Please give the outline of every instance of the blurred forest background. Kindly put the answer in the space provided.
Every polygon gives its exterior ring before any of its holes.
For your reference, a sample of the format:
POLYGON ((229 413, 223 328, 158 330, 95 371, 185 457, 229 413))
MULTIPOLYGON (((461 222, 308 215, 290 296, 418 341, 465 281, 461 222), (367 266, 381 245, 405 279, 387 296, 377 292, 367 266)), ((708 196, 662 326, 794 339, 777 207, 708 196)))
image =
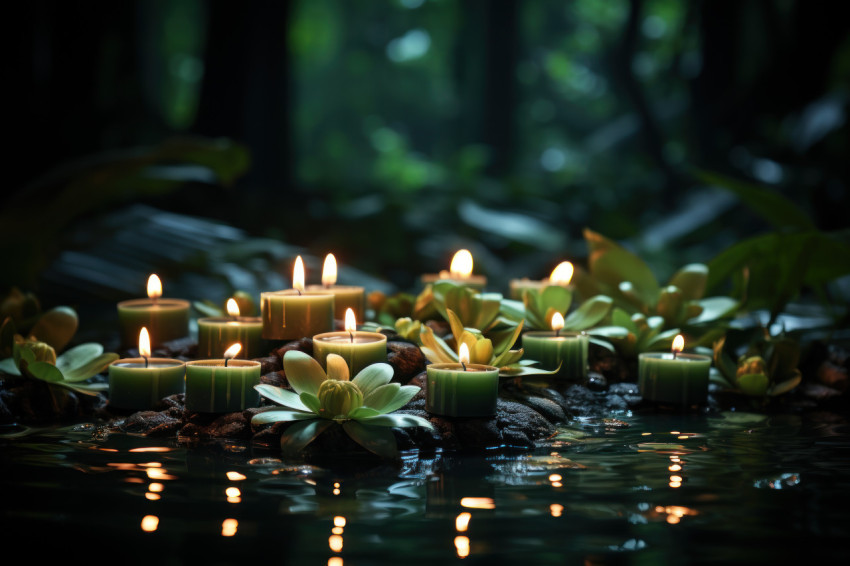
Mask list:
POLYGON ((13 145, 2 199, 3 285, 37 286, 42 273, 67 250, 108 234, 78 236, 97 219, 132 204, 225 222, 252 237, 277 239, 321 256, 332 250, 342 262, 403 289, 412 288, 419 274, 445 269, 454 250, 468 246, 476 258, 476 269, 502 285, 511 277, 543 277, 561 259, 581 260, 587 253, 581 230, 587 227, 627 244, 651 262, 661 280, 685 262, 705 262, 741 239, 784 227, 745 206, 722 178, 703 175, 706 170, 788 197, 820 232, 846 235, 849 225, 850 140, 847 119, 850 78, 850 27, 839 2, 732 0, 280 0, 237 2, 228 0, 34 1, 18 5, 23 12, 7 30, 13 56, 7 84, 7 138, 13 145))

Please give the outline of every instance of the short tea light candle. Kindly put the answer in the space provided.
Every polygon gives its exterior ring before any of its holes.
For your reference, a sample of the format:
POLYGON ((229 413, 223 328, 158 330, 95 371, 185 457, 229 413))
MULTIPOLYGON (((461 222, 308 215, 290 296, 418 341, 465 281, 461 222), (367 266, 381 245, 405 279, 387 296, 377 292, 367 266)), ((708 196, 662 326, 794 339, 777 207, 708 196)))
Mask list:
POLYGON ((148 299, 136 299, 119 302, 117 307, 121 332, 122 346, 128 347, 134 345, 142 327, 147 328, 154 346, 159 346, 166 342, 188 336, 189 332, 189 302, 181 299, 168 299, 162 298, 162 284, 157 274, 152 274, 148 280, 147 289, 148 299))
POLYGON ((293 289, 281 291, 261 293, 262 336, 267 339, 291 340, 314 336, 316 334, 333 330, 334 326, 334 295, 327 292, 306 292, 304 285, 305 279, 303 261, 299 255, 296 260, 293 275, 293 289))
POLYGON ((352 378, 364 368, 372 364, 387 361, 387 338, 383 334, 356 330, 356 321, 353 310, 349 308, 345 315, 345 332, 332 332, 319 334, 313 337, 313 356, 326 370, 326 359, 329 354, 337 354, 344 358, 350 370, 350 374, 352 378))
POLYGON ((238 357, 251 359, 267 354, 265 341, 262 337, 262 319, 258 317, 242 317, 237 302, 231 297, 227 302, 226 307, 229 317, 206 317, 198 320, 198 358, 221 358, 228 347, 237 342, 243 345, 238 357))
POLYGON ((528 289, 535 290, 541 290, 546 287, 555 285, 559 286, 568 287, 572 278, 574 271, 574 267, 572 263, 565 261, 557 265, 553 270, 549 278, 541 280, 533 280, 526 278, 518 279, 514 279, 509 282, 510 289, 509 294, 510 298, 516 300, 523 300, 523 291, 528 289))
POLYGON ((495 415, 499 381, 499 371, 497 367, 469 363, 469 352, 466 344, 461 344, 459 355, 460 363, 450 363, 428 364, 427 369, 426 398, 426 410, 434 414, 455 417, 487 417, 495 415))
POLYGON ((358 286, 350 286, 336 285, 337 277, 337 264, 333 254, 328 254, 325 259, 322 275, 322 285, 310 285, 305 289, 309 292, 318 292, 329 293, 334 296, 334 319, 344 320, 346 309, 352 309, 358 320, 364 320, 365 314, 365 288, 358 286))
POLYGON ((706 402, 711 361, 709 356, 681 353, 684 348, 684 339, 680 334, 674 340, 671 353, 643 353, 639 355, 639 390, 644 399, 661 403, 688 405, 700 404, 706 402))
POLYGON ((463 249, 456 252, 451 262, 449 271, 444 270, 437 274, 428 274, 422 275, 421 280, 424 285, 431 284, 443 280, 448 280, 471 288, 480 292, 484 291, 487 281, 485 276, 472 274, 473 268, 473 259, 471 254, 467 249, 463 249))
POLYGON ((556 374, 559 377, 581 382, 585 381, 587 374, 589 338, 585 333, 561 332, 564 325, 564 317, 559 313, 555 313, 552 318, 551 324, 553 331, 538 331, 525 333, 522 338, 522 344, 525 355, 528 359, 539 361, 541 367, 548 370, 558 370, 556 374))
POLYGON ((139 335, 140 358, 126 358, 115 361, 109 367, 109 404, 115 407, 133 410, 141 410, 152 409, 162 398, 184 392, 185 363, 177 359, 159 358, 152 358, 149 334, 146 328, 141 328, 139 335))
POLYGON ((191 361, 186 363, 186 384, 185 405, 187 410, 194 412, 214 413, 235 412, 259 405, 259 394, 254 388, 260 381, 261 363, 250 360, 233 359, 242 347, 237 343, 224 352, 224 359, 215 359, 191 361))

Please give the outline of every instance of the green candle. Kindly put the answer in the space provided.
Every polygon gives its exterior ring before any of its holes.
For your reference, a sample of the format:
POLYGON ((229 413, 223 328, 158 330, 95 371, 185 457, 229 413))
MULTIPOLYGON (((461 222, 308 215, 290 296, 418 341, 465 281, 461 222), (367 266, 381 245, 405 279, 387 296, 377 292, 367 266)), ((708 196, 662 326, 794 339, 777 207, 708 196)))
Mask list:
POLYGON ((357 331, 351 333, 339 331, 319 334, 313 337, 313 356, 326 370, 326 359, 329 353, 337 354, 344 358, 348 365, 351 377, 355 377, 359 371, 371 364, 382 362, 387 362, 386 336, 380 333, 357 331))
POLYGON ((357 319, 365 320, 365 288, 358 286, 348 286, 336 285, 337 277, 337 264, 334 254, 328 253, 325 259, 322 274, 322 285, 311 285, 306 287, 307 292, 320 292, 334 294, 334 319, 344 320, 347 309, 352 309, 357 319))
POLYGON ((334 326, 334 296, 326 292, 306 292, 304 284, 305 276, 302 257, 297 256, 293 272, 293 289, 282 291, 261 293, 261 311, 263 327, 262 336, 267 339, 294 340, 333 330, 334 326))
POLYGON ((471 254, 468 250, 462 249, 455 253, 451 262, 449 271, 444 270, 437 274, 425 274, 421 276, 422 286, 445 280, 453 282, 457 284, 469 287, 482 293, 486 287, 487 279, 485 276, 472 274, 473 268, 473 259, 471 254))
POLYGON ((186 392, 185 399, 186 409, 193 412, 218 413, 239 411, 259 405, 259 394, 254 388, 260 381, 261 364, 257 361, 233 359, 212 359, 186 362, 186 392))
POLYGON ((498 394, 499 374, 498 368, 479 364, 442 363, 427 365, 426 410, 434 414, 456 417, 486 417, 495 415, 498 394))
POLYGON ((166 299, 160 298, 162 294, 162 286, 158 277, 153 273, 148 279, 148 299, 137 299, 125 301, 118 303, 118 312, 121 335, 122 346, 128 347, 134 345, 138 339, 141 328, 146 327, 150 333, 153 345, 157 346, 169 341, 189 336, 189 302, 181 299, 166 299))
POLYGON ((140 357, 117 360, 109 366, 109 405, 125 409, 144 410, 153 408, 162 398, 184 392, 185 363, 176 359, 140 357))
POLYGON ((512 300, 523 300, 523 291, 528 290, 536 290, 540 291, 549 286, 557 285, 567 287, 571 281, 574 270, 573 266, 569 261, 565 261, 558 264, 553 270, 549 278, 541 280, 533 280, 526 278, 510 280, 509 284, 510 286, 509 295, 512 300))
POLYGON ((639 357, 639 389, 644 399, 656 402, 685 405, 700 404, 706 402, 711 361, 710 357, 696 354, 652 353, 641 353, 639 357))
POLYGON ((268 349, 262 335, 263 325, 260 317, 210 317, 198 319, 198 358, 221 358, 228 347, 234 343, 239 342, 243 347, 238 356, 244 359, 256 358, 267 354, 268 349))
POLYGON ((538 361, 541 367, 548 370, 557 370, 560 366, 557 376, 575 381, 584 382, 587 374, 589 338, 585 333, 564 332, 560 331, 564 324, 564 317, 559 313, 554 313, 551 323, 554 331, 538 331, 525 333, 522 338, 522 344, 525 356, 529 359, 538 361))

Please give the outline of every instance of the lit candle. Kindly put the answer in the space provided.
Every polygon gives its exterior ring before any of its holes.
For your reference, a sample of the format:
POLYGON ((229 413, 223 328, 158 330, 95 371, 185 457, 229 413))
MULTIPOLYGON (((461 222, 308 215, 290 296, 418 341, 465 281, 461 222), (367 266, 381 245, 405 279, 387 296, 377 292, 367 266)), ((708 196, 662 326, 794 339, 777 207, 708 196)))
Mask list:
POLYGON ((364 287, 336 285, 337 277, 337 263, 333 254, 328 254, 325 259, 322 274, 322 285, 311 285, 307 287, 307 291, 330 293, 334 295, 334 319, 344 320, 346 309, 352 308, 358 320, 364 320, 365 314, 365 292, 364 287))
POLYGON ((589 339, 585 333, 561 332, 564 325, 564 317, 559 313, 554 313, 551 322, 552 331, 537 331, 524 333, 521 340, 525 358, 538 361, 543 369, 554 370, 560 368, 555 375, 559 377, 581 382, 585 381, 587 373, 589 339))
POLYGON ((709 356, 681 353, 684 348, 684 338, 679 334, 673 341, 672 353, 643 353, 639 355, 639 389, 644 399, 662 403, 689 405, 704 403, 707 398, 709 375, 711 360, 709 356))
POLYGON ((159 346, 168 341, 185 337, 189 335, 189 302, 181 299, 162 299, 162 284, 157 274, 152 274, 148 280, 147 289, 148 299, 136 299, 118 302, 118 313, 121 332, 122 346, 128 347, 134 345, 142 327, 148 328, 154 346, 159 346))
POLYGON ((334 296, 326 291, 306 291, 304 286, 305 276, 302 258, 298 256, 296 260, 293 275, 293 289, 281 291, 261 293, 262 335, 265 339, 294 340, 332 330, 334 323, 334 296))
POLYGON ((495 415, 499 381, 499 371, 496 367, 469 363, 469 352, 466 344, 461 344, 459 351, 460 363, 447 363, 431 364, 427 366, 426 403, 426 410, 431 413, 450 417, 486 417, 495 415))
POLYGON ((510 280, 510 298, 516 300, 523 300, 523 291, 528 289, 541 290, 549 286, 558 286, 569 287, 574 271, 574 267, 572 263, 565 261, 557 265, 553 270, 549 278, 541 280, 533 280, 526 278, 510 280))
POLYGON ((465 249, 461 249, 455 253, 451 262, 449 271, 443 270, 438 274, 424 274, 421 279, 423 284, 434 283, 438 281, 445 280, 451 281, 469 287, 478 291, 483 291, 487 282, 487 278, 482 275, 473 275, 473 259, 471 253, 465 249))
POLYGON ((138 341, 140 357, 120 359, 109 365, 109 404, 119 408, 137 410, 151 409, 164 397, 184 392, 184 383, 185 363, 177 359, 159 358, 152 358, 149 334, 144 326, 139 332, 138 341))
POLYGON ((249 359, 259 357, 267 353, 267 348, 262 336, 262 321, 260 317, 242 317, 237 302, 231 297, 227 302, 226 307, 229 317, 210 317, 198 319, 198 358, 221 358, 228 346, 236 342, 244 345, 238 357, 249 359))
POLYGON ((326 360, 329 353, 337 354, 344 358, 350 370, 351 378, 355 377, 359 371, 371 364, 387 361, 386 336, 380 333, 360 331, 356 331, 356 320, 353 310, 349 308, 345 315, 345 332, 331 332, 319 334, 313 337, 313 356, 326 370, 326 360))
POLYGON ((234 359, 241 349, 241 345, 236 343, 226 350, 222 359, 212 359, 186 362, 186 388, 185 401, 186 409, 193 412, 218 413, 239 411, 259 405, 259 394, 254 388, 260 381, 261 363, 250 360, 234 359))

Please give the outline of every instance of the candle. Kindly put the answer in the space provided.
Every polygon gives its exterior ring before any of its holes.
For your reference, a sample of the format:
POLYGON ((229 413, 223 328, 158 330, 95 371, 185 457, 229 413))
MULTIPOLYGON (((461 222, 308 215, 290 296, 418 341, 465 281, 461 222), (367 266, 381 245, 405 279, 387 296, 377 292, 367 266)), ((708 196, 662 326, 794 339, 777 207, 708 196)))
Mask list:
POLYGON ((134 344, 142 327, 147 328, 151 336, 153 345, 157 346, 169 341, 185 337, 189 335, 189 302, 181 299, 162 299, 162 283, 156 274, 152 274, 148 280, 147 289, 148 299, 136 299, 118 302, 118 313, 121 332, 122 345, 128 347, 134 344))
POLYGON ((198 320, 198 358, 221 358, 229 345, 237 342, 244 345, 238 356, 249 359, 262 356, 268 351, 262 335, 262 321, 260 317, 242 317, 237 302, 231 297, 227 302, 226 307, 229 317, 206 317, 198 320))
POLYGON ((449 363, 431 364, 427 366, 426 401, 426 410, 434 414, 456 417, 486 417, 495 415, 499 381, 499 371, 496 367, 469 363, 469 353, 466 344, 461 344, 459 353, 460 363, 449 363))
POLYGON ((185 364, 180 359, 152 358, 149 334, 144 326, 139 333, 140 358, 126 358, 115 361, 109 367, 109 405, 120 408, 138 410, 151 409, 164 397, 184 392, 184 382, 185 364))
POLYGON ((639 355, 639 389, 644 399, 662 403, 689 405, 704 403, 707 397, 709 374, 711 360, 709 356, 679 353, 684 349, 684 339, 679 334, 674 340, 671 353, 643 353, 639 355))
POLYGON ((218 413, 239 411, 259 405, 259 394, 254 388, 260 381, 261 363, 249 360, 233 359, 241 349, 241 345, 237 343, 226 350, 223 359, 212 359, 186 362, 186 390, 185 401, 186 409, 193 412, 218 413))
POLYGON ((465 249, 461 249, 455 253, 451 262, 449 271, 442 270, 439 274, 426 274, 422 275, 421 280, 424 285, 443 280, 448 280, 471 288, 480 292, 484 290, 488 279, 485 276, 472 274, 473 268, 473 259, 471 253, 465 249))
POLYGON ((302 258, 298 256, 295 263, 293 278, 293 289, 281 291, 261 293, 262 335, 265 339, 293 340, 332 330, 334 323, 334 296, 327 292, 306 292, 304 286, 304 270, 302 258))
POLYGON ((360 331, 356 331, 356 321, 353 310, 349 308, 345 315, 345 332, 331 332, 319 334, 313 337, 313 356, 326 370, 326 359, 329 354, 337 354, 344 358, 350 370, 351 377, 355 377, 359 371, 371 364, 387 361, 386 336, 380 333, 360 331))
POLYGON ((328 254, 325 259, 322 275, 322 285, 313 285, 307 286, 307 291, 329 293, 334 295, 334 319, 344 320, 346 310, 351 308, 358 319, 363 320, 365 316, 365 288, 358 286, 350 286, 336 285, 337 277, 337 264, 333 254, 328 254))
POLYGON ((539 361, 541 367, 548 370, 555 370, 561 367, 555 375, 572 380, 582 382, 586 379, 589 339, 585 333, 561 332, 564 325, 564 317, 559 313, 555 313, 552 318, 551 324, 553 331, 538 331, 525 333, 522 338, 522 344, 525 355, 528 359, 539 361))
POLYGON ((542 291, 545 287, 557 285, 566 287, 569 286, 574 270, 574 265, 566 260, 557 265, 553 270, 549 278, 541 280, 533 280, 526 278, 512 280, 509 282, 510 288, 509 294, 511 299, 518 300, 523 300, 523 290, 531 289, 542 291))

